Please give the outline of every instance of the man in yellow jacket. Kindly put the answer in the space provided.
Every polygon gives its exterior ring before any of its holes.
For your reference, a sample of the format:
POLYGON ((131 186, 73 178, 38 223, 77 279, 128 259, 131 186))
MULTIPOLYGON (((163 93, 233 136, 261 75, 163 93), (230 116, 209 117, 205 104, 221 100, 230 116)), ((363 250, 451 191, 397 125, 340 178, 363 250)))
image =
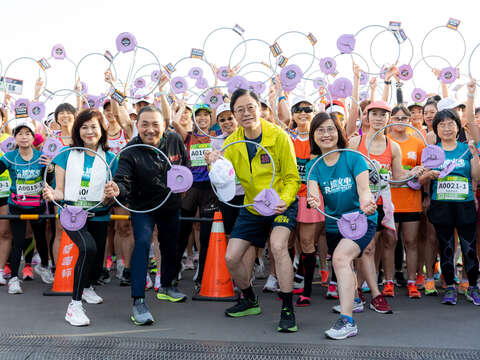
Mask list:
MULTIPOLYGON (((255 93, 240 89, 232 94, 230 107, 239 125, 238 129, 225 140, 224 146, 239 140, 250 140, 266 148, 273 159, 275 167, 275 175, 273 187, 281 199, 273 216, 262 216, 251 207, 241 208, 229 240, 226 256, 226 262, 233 279, 242 292, 243 296, 236 305, 224 311, 228 317, 238 317, 261 314, 261 309, 249 281, 251 269, 247 269, 242 261, 243 256, 251 245, 263 248, 270 235, 270 249, 275 259, 275 265, 280 287, 280 296, 283 301, 278 331, 285 332, 297 332, 297 326, 293 309, 292 295, 293 287, 293 266, 288 251, 288 240, 296 225, 297 207, 296 195, 300 186, 300 179, 297 168, 294 148, 287 134, 280 128, 260 118, 260 101, 255 93)), ((245 192, 245 204, 252 204, 254 199, 261 191, 270 187, 273 173, 273 168, 270 158, 264 150, 251 143, 241 143, 230 146, 225 150, 224 157, 232 163, 236 174, 245 192)), ((220 152, 214 151, 206 155, 208 163, 213 163, 219 158, 220 152)))

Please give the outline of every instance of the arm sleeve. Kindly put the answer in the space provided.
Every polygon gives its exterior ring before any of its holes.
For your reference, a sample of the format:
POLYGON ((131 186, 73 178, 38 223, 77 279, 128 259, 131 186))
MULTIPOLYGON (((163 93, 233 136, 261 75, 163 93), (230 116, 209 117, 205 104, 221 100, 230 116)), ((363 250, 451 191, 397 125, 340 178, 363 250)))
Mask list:
POLYGON ((277 138, 277 145, 274 151, 278 151, 278 155, 281 165, 280 174, 278 174, 283 180, 284 186, 278 196, 289 206, 295 201, 300 185, 300 177, 298 171, 296 160, 295 152, 293 144, 286 133, 282 133, 282 135, 277 138))

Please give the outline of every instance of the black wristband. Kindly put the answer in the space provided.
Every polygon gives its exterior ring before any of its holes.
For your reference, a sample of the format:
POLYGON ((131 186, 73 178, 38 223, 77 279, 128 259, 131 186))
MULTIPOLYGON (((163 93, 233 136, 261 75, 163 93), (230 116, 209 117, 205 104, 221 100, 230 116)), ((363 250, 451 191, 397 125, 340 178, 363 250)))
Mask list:
POLYGON ((385 81, 383 82, 387 85, 391 85, 391 81, 385 81))

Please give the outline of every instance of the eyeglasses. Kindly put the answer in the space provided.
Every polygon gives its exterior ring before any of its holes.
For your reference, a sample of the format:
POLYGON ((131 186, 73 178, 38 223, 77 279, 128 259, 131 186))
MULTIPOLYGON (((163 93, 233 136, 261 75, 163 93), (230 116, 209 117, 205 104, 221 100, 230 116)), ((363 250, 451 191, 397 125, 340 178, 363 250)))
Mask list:
POLYGON ((392 120, 393 119, 396 121, 401 121, 399 122, 408 121, 409 119, 409 117, 405 116, 392 116, 392 120))
POLYGON ((311 113, 313 112, 313 108, 309 107, 297 107, 293 112, 297 114, 300 113, 304 112, 307 113, 311 113))
POLYGON ((323 135, 327 133, 329 134, 333 134, 337 132, 337 131, 336 127, 330 126, 331 127, 324 128, 320 127, 315 130, 315 134, 316 133, 320 135, 323 135))
POLYGON ((441 122, 436 126, 441 129, 450 128, 456 128, 457 126, 456 122, 452 121, 447 121, 449 122, 441 122))
POLYGON ((246 112, 247 111, 251 114, 256 112, 257 106, 254 104, 248 104, 246 108, 244 107, 240 107, 234 110, 235 113, 240 115, 243 116, 246 112))

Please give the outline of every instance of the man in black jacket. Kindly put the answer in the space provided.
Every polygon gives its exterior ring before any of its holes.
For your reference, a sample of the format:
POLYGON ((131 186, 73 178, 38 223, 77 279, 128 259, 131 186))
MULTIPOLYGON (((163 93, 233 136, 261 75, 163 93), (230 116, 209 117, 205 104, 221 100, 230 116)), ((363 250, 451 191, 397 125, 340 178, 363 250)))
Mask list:
MULTIPOLYGON (((175 302, 183 301, 187 298, 172 285, 175 275, 175 268, 176 251, 180 227, 181 194, 171 194, 165 204, 155 211, 146 213, 131 213, 135 244, 131 260, 131 290, 134 301, 132 320, 136 325, 145 325, 153 323, 153 317, 145 303, 145 289, 149 249, 154 226, 157 225, 161 256, 161 282, 162 286, 157 295, 157 299, 175 302)), ((144 147, 134 147, 130 150, 125 150, 120 156, 118 167, 113 182, 106 185, 105 192, 114 194, 123 205, 128 203, 131 210, 144 210, 153 209, 163 201, 170 191, 167 185, 167 173, 169 166, 164 157, 157 151, 144 147)), ((187 165, 188 157, 183 141, 178 134, 167 130, 165 122, 159 109, 153 106, 146 106, 140 110, 137 116, 137 124, 139 135, 135 137, 127 144, 127 148, 135 144, 147 144, 156 147, 166 154, 173 165, 187 165)))

